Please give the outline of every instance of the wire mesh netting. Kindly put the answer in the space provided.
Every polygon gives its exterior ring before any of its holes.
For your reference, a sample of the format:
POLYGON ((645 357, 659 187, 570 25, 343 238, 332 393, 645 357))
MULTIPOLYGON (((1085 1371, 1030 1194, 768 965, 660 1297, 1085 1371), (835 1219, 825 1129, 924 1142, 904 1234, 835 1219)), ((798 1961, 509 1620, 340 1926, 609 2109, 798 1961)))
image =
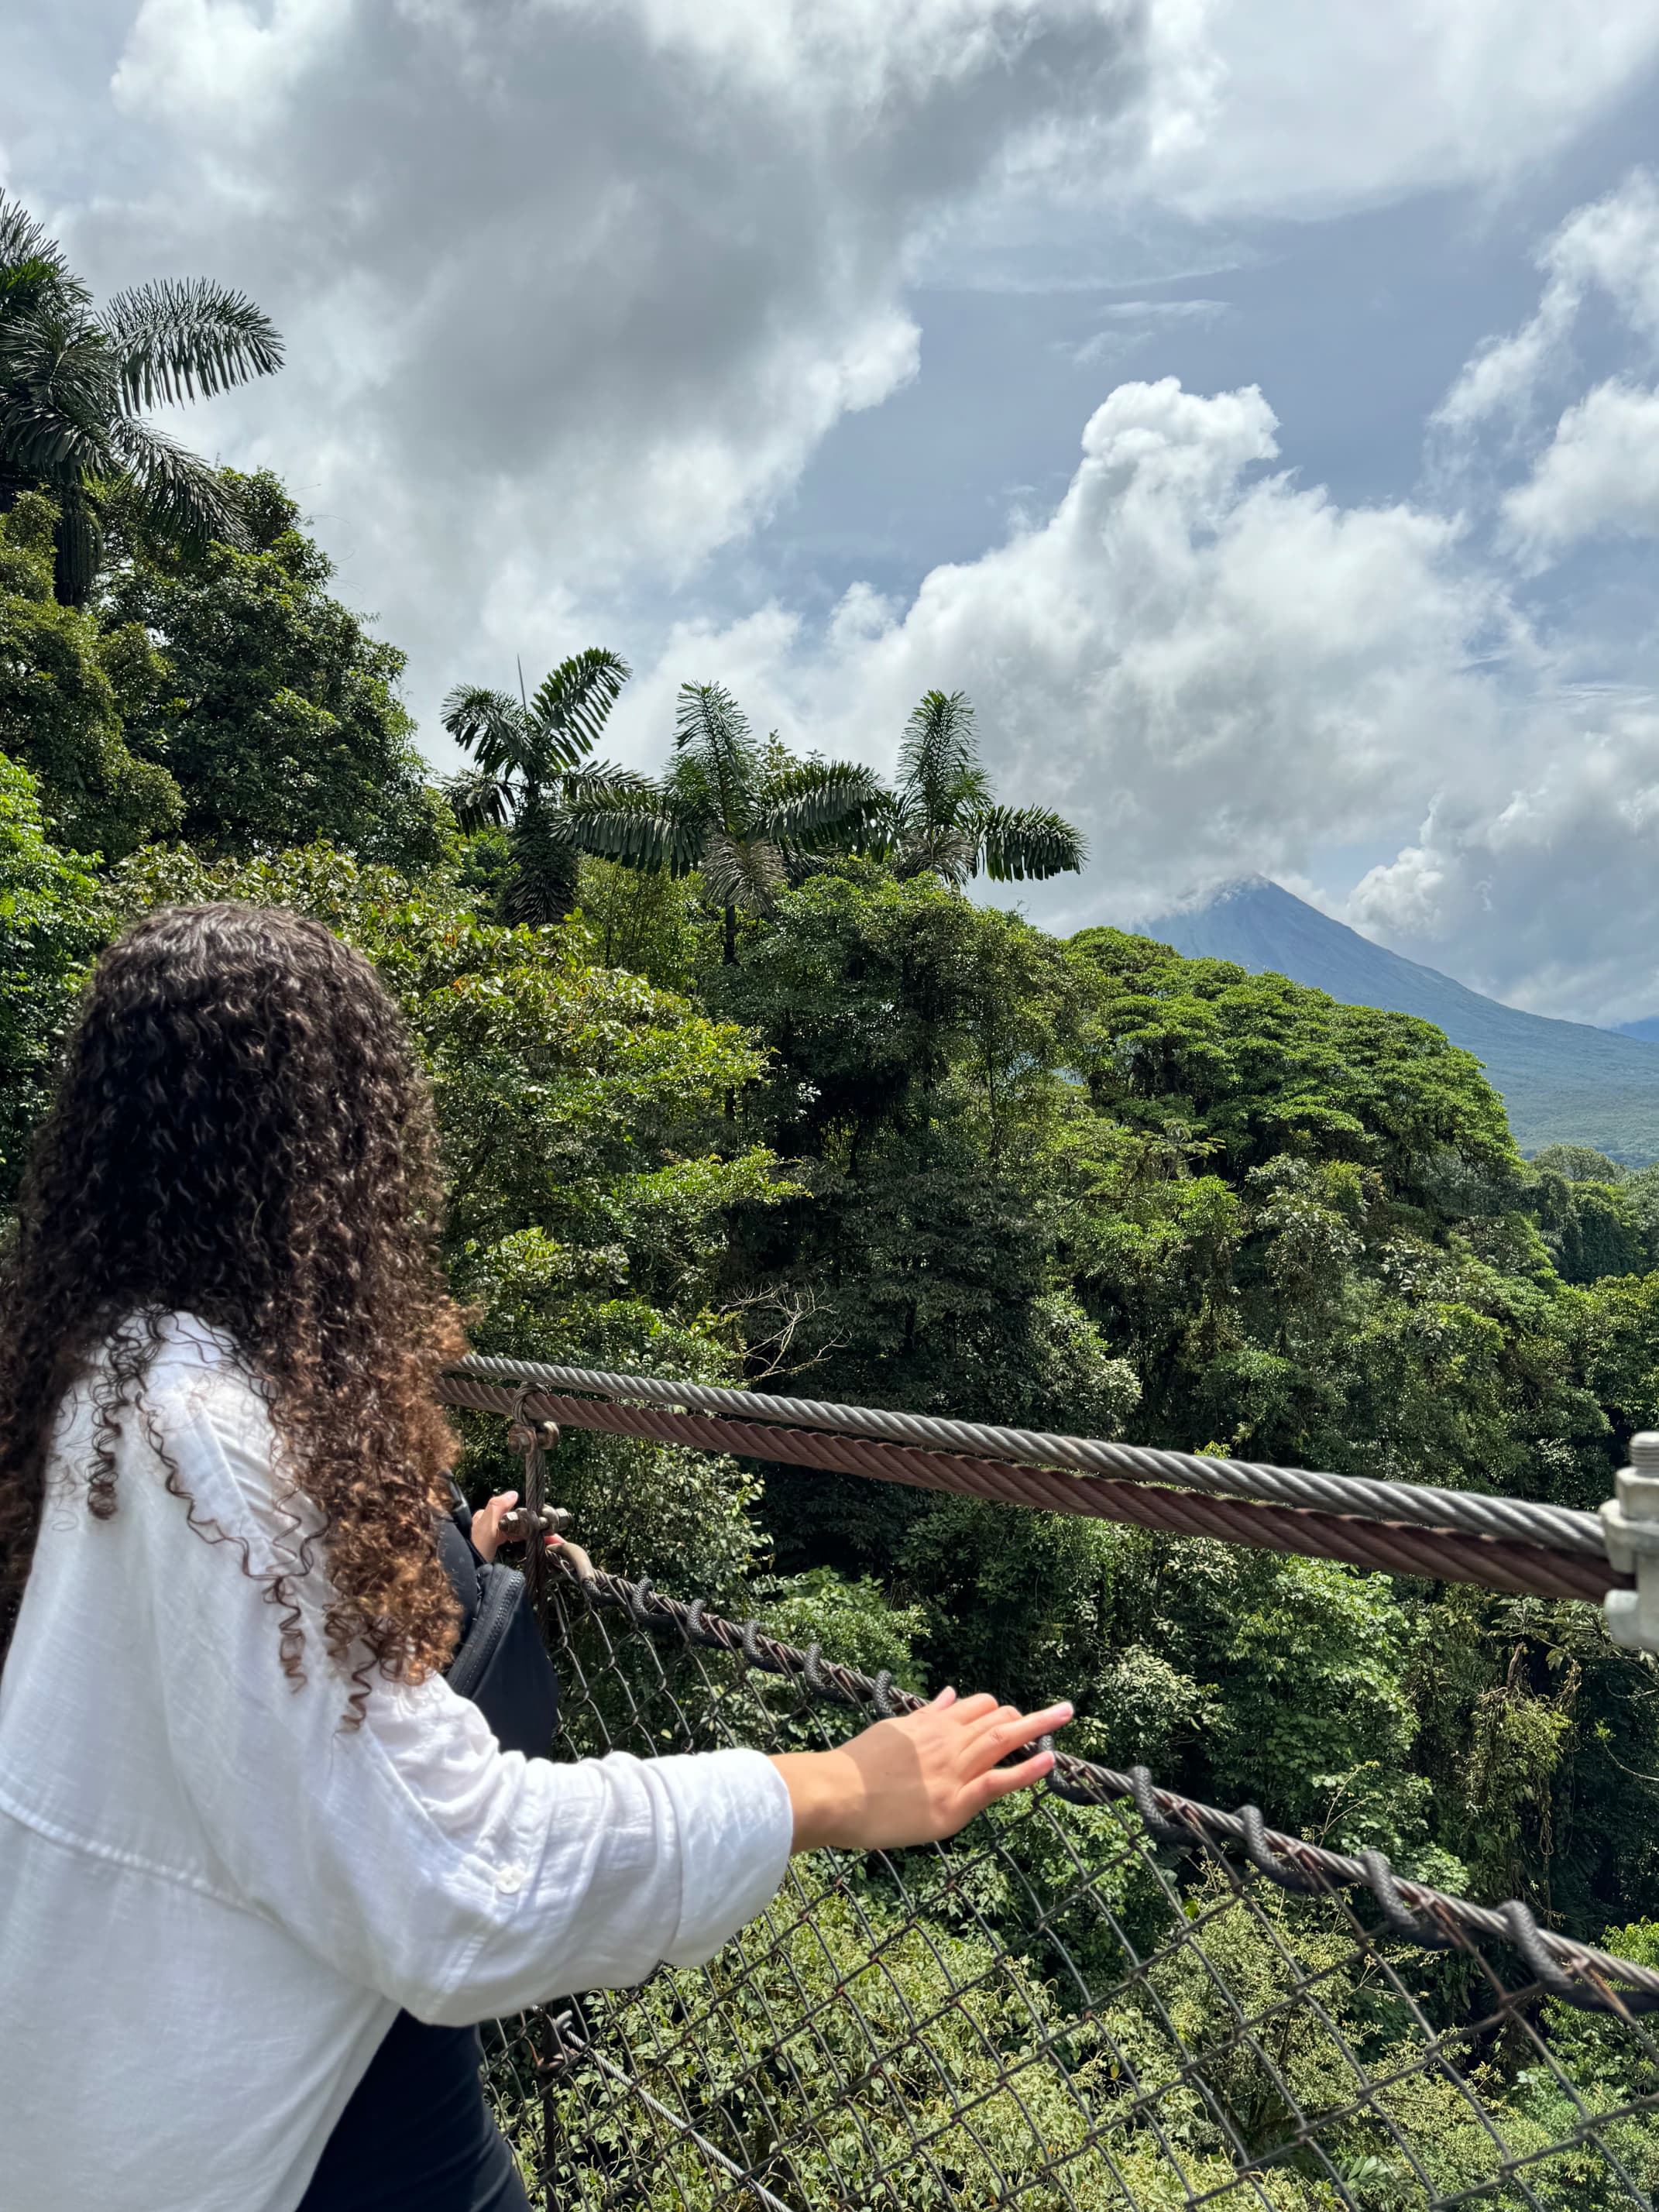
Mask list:
MULTIPOLYGON (((1578 2009, 1547 1993, 1509 1947, 1450 1930, 1446 1948, 1429 1951, 1390 1933, 1364 1892, 1291 1895, 1213 1843, 1159 1844, 1129 1802, 1073 1806, 1044 1790, 1007 1800, 947 1845, 903 1853, 797 1857, 772 1906, 702 1970, 660 1972, 638 1989, 584 1995, 500 2024, 486 2036, 490 2095, 538 2205, 820 2208, 1019 2207, 1021 2212, 1111 2212, 1206 2205, 1267 2212, 1395 2212, 1466 2204, 1559 2212, 1650 2206, 1659 2185, 1659 2050, 1642 2018, 1578 2009)), ((828 1747, 871 1717, 823 1701, 805 1679, 783 1679, 572 1589, 550 1592, 548 1625, 565 1689, 561 1754, 828 1747)))

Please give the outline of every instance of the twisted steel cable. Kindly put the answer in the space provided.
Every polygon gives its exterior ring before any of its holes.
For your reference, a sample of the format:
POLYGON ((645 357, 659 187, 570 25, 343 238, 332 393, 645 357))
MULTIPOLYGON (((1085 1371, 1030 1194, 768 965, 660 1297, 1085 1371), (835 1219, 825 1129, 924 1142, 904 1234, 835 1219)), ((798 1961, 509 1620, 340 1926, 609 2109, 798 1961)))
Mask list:
MULTIPOLYGON (((1607 1559, 1503 1537, 1210 1495, 982 1458, 645 1406, 570 1396, 532 1383, 532 1375, 558 1371, 476 1359, 449 1373, 440 1386, 442 1398, 453 1405, 764 1459, 1139 1525, 1166 1533, 1207 1536, 1304 1556, 1336 1559, 1365 1570, 1461 1582, 1518 1593, 1600 1602, 1610 1589, 1632 1586, 1607 1559), (517 1387, 477 1375, 480 1364, 514 1376, 517 1387)), ((951 1423, 937 1426, 969 1431, 974 1425, 951 1423)), ((1197 1459, 1200 1467, 1227 1464, 1197 1459)))
POLYGON ((684 1408, 744 1421, 769 1422, 1012 1462, 1164 1483, 1183 1490, 1526 1543, 1599 1560, 1607 1557, 1603 1528, 1597 1516, 1563 1506, 1379 1479, 1299 1470, 1110 1441, 1022 1430, 908 1413, 826 1403, 674 1380, 475 1354, 458 1362, 453 1375, 640 1404, 684 1408))
MULTIPOLYGON (((1539 1926, 1528 1908, 1518 1900, 1488 1908, 1398 1875, 1380 1851, 1349 1855, 1268 1828, 1254 1805, 1230 1813, 1157 1786, 1145 1766, 1121 1771, 1059 1749, 1046 1739, 1056 1759, 1048 1789, 1067 1802, 1090 1806, 1128 1800, 1156 1844, 1188 1848, 1203 1842, 1238 1846, 1255 1870, 1289 1891, 1316 1894, 1363 1887, 1374 1897, 1389 1932, 1424 1948, 1471 1948, 1470 1938, 1502 1941, 1517 1951, 1530 1977, 1551 1995, 1581 2009, 1610 2012, 1625 2020, 1659 2008, 1659 1969, 1627 1960, 1539 1926)), ((685 1603, 658 1592, 648 1577, 636 1581, 586 1569, 556 1551, 550 1556, 567 1591, 590 1604, 623 1610, 641 1630, 676 1634, 686 1644, 739 1656, 753 1667, 797 1683, 817 1699, 888 1717, 920 1710, 927 1700, 896 1686, 885 1670, 873 1677, 769 1636, 755 1619, 740 1624, 708 1612, 702 1599, 685 1603)))

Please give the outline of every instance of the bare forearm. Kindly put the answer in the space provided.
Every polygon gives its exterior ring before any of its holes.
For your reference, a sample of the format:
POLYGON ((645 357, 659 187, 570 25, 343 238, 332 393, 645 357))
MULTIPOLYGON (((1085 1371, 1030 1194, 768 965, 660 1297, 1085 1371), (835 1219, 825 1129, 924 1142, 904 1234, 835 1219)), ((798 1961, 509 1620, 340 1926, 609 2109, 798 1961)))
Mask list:
POLYGON ((793 1817, 793 1851, 799 1852, 841 1841, 840 1831, 864 1808, 864 1793, 855 1765, 843 1751, 774 1754, 772 1762, 782 1776, 789 1792, 793 1817))

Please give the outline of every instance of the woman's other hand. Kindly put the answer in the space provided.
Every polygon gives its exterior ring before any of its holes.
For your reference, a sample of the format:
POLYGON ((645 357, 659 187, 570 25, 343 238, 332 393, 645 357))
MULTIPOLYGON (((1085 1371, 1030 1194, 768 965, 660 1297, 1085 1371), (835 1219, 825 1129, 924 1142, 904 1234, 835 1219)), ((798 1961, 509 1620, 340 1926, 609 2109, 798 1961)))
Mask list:
POLYGON ((519 1492, 509 1490, 492 1497, 486 1504, 474 1512, 471 1517, 470 1534, 472 1545, 485 1561, 493 1561, 502 1540, 501 1522, 517 1505, 519 1492))
POLYGON ((1026 1716, 983 1693, 961 1700, 948 1688, 915 1713, 878 1723, 834 1752, 775 1754, 774 1760, 789 1790, 794 1817, 794 1850, 828 1845, 859 1850, 892 1848, 939 1840, 954 1834, 991 1802, 1040 1780, 1053 1769, 1053 1753, 1038 1751, 1010 1768, 999 1767, 1000 1759, 1072 1720, 1073 1709, 1068 1702, 1026 1716))

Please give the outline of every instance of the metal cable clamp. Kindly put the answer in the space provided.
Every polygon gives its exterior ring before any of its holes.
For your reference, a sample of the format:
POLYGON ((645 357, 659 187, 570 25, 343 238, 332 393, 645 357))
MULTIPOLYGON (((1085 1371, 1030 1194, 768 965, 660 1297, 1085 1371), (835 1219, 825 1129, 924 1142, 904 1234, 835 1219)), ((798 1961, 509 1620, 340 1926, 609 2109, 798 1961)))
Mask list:
POLYGON ((1604 1600, 1604 1613, 1610 1638, 1624 1648, 1659 1653, 1659 1432, 1644 1431, 1632 1437, 1631 1465, 1618 1472, 1615 1498, 1600 1508, 1609 1560, 1618 1571, 1636 1575, 1636 1589, 1609 1590, 1604 1600))

